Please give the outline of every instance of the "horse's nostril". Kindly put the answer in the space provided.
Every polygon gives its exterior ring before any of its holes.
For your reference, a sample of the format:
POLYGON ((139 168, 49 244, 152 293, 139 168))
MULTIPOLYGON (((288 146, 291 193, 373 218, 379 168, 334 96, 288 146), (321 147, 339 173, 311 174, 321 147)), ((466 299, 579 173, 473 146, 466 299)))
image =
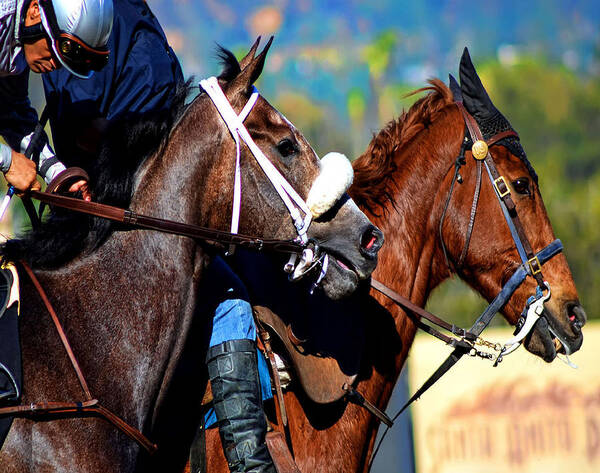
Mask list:
POLYGON ((377 227, 370 225, 363 233, 361 239, 361 252, 362 252, 370 256, 372 256, 378 252, 382 245, 384 239, 383 234, 377 227))

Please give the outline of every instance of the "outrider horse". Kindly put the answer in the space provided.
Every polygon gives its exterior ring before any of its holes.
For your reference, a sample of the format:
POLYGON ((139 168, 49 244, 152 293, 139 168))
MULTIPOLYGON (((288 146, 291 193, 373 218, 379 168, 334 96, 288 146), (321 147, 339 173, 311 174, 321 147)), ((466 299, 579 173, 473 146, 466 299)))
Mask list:
MULTIPOLYGON (((467 236, 477 181, 477 166, 470 150, 466 151, 460 171, 462 183, 455 184, 441 229, 448 259, 444 255, 440 233, 440 224, 466 134, 465 121, 454 100, 451 90, 439 80, 432 80, 429 86, 416 92, 428 92, 396 120, 392 121, 374 137, 365 153, 354 162, 355 178, 350 193, 362 209, 385 233, 387 242, 380 254, 378 267, 372 276, 420 306, 424 306, 432 290, 456 273, 489 302, 494 298, 521 261, 492 185, 484 173, 469 244, 467 236)), ((367 471, 379 423, 366 409, 342 402, 321 405, 311 402, 296 383, 285 396, 292 450, 301 472, 344 473, 367 471)), ((362 303, 354 297, 353 304, 364 319, 366 338, 356 386, 365 397, 381 409, 386 407, 417 330, 411 318, 390 300, 373 290, 370 297, 364 297, 362 303)), ((552 297, 545 306, 544 315, 524 342, 526 349, 550 363, 559 352, 572 353, 580 348, 585 317, 565 256, 560 253, 543 266, 543 274, 552 289, 552 297)), ((527 236, 536 252, 555 239, 541 196, 536 175, 515 136, 499 141, 489 148, 499 172, 506 178, 527 236)), ((461 90, 466 108, 489 133, 495 134, 510 126, 497 112, 465 51, 460 66, 461 90)), ((535 281, 529 277, 501 310, 510 324, 516 323, 528 297, 535 292, 535 281)), ((217 435, 212 430, 207 430, 208 472, 226 472, 226 466, 217 459, 221 456, 217 435)), ((343 307, 348 325, 352 320, 351 304, 343 307)), ((359 345, 353 338, 339 341, 357 349, 359 345)))
MULTIPOLYGON (((202 336, 190 357, 199 389, 173 390, 172 381, 194 321, 204 329, 209 315, 202 313, 202 301, 197 299, 204 269, 214 251, 194 239, 155 232, 111 227, 109 231, 95 219, 76 222, 66 217, 59 223, 64 228, 85 225, 88 231, 74 235, 46 230, 42 237, 18 242, 3 249, 5 254, 29 260, 58 314, 91 392, 102 404, 158 444, 158 452, 151 459, 139 446, 103 419, 44 416, 40 419, 16 418, 0 454, 1 472, 117 472, 182 470, 197 420, 200 397, 206 384, 202 336), (44 252, 36 246, 40 239, 45 241, 44 252), (177 425, 177 429, 164 429, 165 424, 177 425)), ((169 116, 130 130, 120 130, 124 140, 115 139, 109 150, 129 159, 130 174, 124 162, 114 162, 108 183, 105 174, 95 177, 97 195, 107 204, 127 203, 138 213, 228 231, 231 217, 236 148, 233 138, 207 94, 199 94, 188 107, 183 105, 169 116), (156 140, 156 130, 167 130, 166 136, 156 140)), ((25 273, 21 272, 21 328, 24 376, 23 404, 45 401, 82 401, 81 386, 42 302, 25 273)), ((351 201, 345 199, 309 226, 308 236, 345 263, 331 265, 323 281, 324 292, 339 297, 353 290, 359 281, 368 277, 376 265, 376 252, 382 242, 381 236, 351 201)), ((263 98, 259 97, 244 123, 257 144, 304 200, 320 171, 319 159, 303 136, 263 98)), ((297 236, 288 211, 246 146, 242 144, 240 160, 243 189, 239 233, 287 241, 297 236)), ((255 57, 258 41, 240 64, 230 52, 221 50, 226 67, 217 81, 237 114, 253 94, 253 84, 261 73, 269 45, 255 57)))

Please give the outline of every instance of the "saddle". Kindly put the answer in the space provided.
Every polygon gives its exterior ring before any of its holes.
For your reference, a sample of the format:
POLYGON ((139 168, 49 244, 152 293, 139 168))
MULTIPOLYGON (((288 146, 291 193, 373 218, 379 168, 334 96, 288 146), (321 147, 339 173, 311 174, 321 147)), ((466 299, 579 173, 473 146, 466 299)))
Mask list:
POLYGON ((302 322, 286 320, 264 306, 253 306, 254 312, 259 323, 277 337, 275 352, 281 357, 289 361, 304 392, 312 401, 321 404, 327 404, 340 400, 347 392, 343 387, 352 385, 357 377, 364 345, 364 321, 358 318, 344 319, 344 315, 335 312, 307 313, 302 322), (281 353, 282 347, 285 353, 281 353))

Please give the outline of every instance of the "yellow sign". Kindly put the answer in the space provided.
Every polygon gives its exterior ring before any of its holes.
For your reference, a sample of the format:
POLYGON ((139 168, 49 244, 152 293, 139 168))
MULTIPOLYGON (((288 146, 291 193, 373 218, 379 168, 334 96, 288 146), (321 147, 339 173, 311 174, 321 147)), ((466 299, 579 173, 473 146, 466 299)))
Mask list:
MULTIPOLYGON (((571 358, 579 369, 572 369, 558 359, 549 365, 520 348, 494 368, 490 362, 465 356, 413 406, 412 410, 418 473, 563 473, 571 471, 577 473, 600 473, 600 324, 588 324, 584 329, 584 343, 582 349, 571 358)), ((415 391, 439 365, 452 350, 429 336, 419 335, 411 349, 409 360, 411 393, 415 391)), ((486 340, 503 342, 511 337, 511 329, 491 329, 483 334, 486 340)))

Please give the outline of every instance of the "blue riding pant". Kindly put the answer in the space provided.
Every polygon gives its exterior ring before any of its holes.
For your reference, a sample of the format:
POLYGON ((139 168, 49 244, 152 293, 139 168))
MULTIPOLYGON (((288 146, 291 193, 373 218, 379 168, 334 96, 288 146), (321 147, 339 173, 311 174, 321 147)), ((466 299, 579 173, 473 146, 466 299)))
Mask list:
MULTIPOLYGON (((211 307, 216 306, 214 313, 211 337, 209 343, 210 348, 228 340, 247 339, 255 341, 257 333, 248 294, 242 282, 229 267, 221 257, 215 257, 204 274, 202 292, 213 299, 211 307)), ((263 354, 257 348, 258 360, 258 368, 263 400, 270 399, 272 395, 269 371, 263 354)), ((216 417, 212 408, 205 417, 205 428, 213 426, 216 421, 216 417)))

